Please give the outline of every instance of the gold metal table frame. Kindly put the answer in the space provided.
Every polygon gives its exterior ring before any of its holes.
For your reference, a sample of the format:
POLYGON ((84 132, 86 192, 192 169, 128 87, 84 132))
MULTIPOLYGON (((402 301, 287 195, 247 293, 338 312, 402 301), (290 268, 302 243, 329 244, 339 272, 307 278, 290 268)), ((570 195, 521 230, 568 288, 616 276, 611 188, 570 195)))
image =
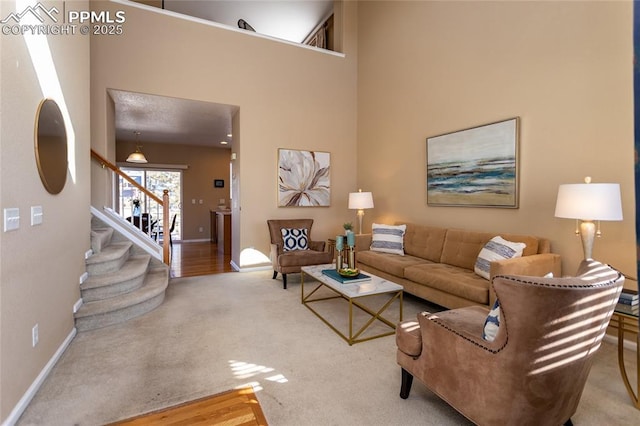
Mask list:
POLYGON ((396 324, 386 318, 382 315, 397 299, 399 302, 399 322, 403 319, 403 289, 366 294, 356 297, 351 297, 336 290, 321 280, 305 272, 303 267, 301 274, 301 302, 337 334, 345 340, 350 346, 354 344, 363 342, 395 334, 396 324), (347 301, 349 305, 349 319, 348 324, 349 332, 347 336, 312 307, 311 303, 324 301, 334 299, 343 299, 347 301), (362 299, 373 296, 378 296, 385 293, 391 297, 376 311, 360 303, 357 299, 362 299), (354 333, 353 326, 353 308, 354 306, 371 316, 368 321, 354 333), (361 338, 360 337, 376 320, 384 324, 390 328, 389 331, 374 335, 361 338), (318 280, 314 289, 306 295, 304 289, 304 275, 306 274, 318 280), (317 291, 323 287, 333 291, 334 295, 318 297, 314 299, 311 298, 317 291))
POLYGON ((616 310, 612 316, 610 324, 613 328, 617 328, 618 348, 618 362, 620 371, 624 384, 635 408, 640 409, 640 402, 638 392, 640 392, 640 341, 638 315, 630 314, 616 310), (635 376, 636 380, 636 391, 634 392, 624 361, 624 337, 625 333, 635 334, 636 340, 636 372, 635 376))

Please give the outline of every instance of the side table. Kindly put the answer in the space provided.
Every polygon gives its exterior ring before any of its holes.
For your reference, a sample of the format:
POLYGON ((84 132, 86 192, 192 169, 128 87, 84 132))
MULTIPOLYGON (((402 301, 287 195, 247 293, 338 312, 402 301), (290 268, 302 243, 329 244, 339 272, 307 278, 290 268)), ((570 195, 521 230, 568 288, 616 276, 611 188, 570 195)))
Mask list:
POLYGON ((611 318, 610 325, 618 330, 617 336, 618 340, 618 360, 620 372, 625 386, 635 408, 640 409, 639 395, 634 391, 624 364, 624 336, 626 332, 636 336, 636 371, 635 375, 636 383, 636 389, 640 390, 640 349, 639 320, 638 311, 630 309, 630 306, 618 304, 611 318))
MULTIPOLYGON (((335 238, 331 238, 327 240, 327 250, 329 253, 333 253, 333 263, 335 264, 337 261, 336 245, 336 241, 335 238)), ((347 250, 346 246, 347 245, 343 246, 342 255, 342 259, 346 259, 347 254, 347 250)))
MULTIPOLYGON (((371 234, 356 234, 355 246, 356 256, 358 251, 363 250, 367 250, 371 240, 371 234)), ((328 238, 326 245, 326 250, 330 253, 334 253, 333 259, 335 264, 337 256, 335 252, 336 242, 335 238, 328 238)), ((345 244, 342 253, 343 259, 347 259, 347 249, 345 244)))

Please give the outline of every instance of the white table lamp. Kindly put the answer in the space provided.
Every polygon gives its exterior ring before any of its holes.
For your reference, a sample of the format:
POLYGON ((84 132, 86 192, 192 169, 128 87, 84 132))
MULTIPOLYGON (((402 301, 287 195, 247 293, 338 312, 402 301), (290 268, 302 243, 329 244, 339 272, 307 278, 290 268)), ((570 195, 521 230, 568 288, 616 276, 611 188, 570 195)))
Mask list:
POLYGON ((364 209, 369 209, 374 207, 373 198, 371 192, 363 192, 359 188, 359 192, 349 193, 348 209, 356 209, 359 222, 359 235, 363 234, 362 233, 362 222, 364 214, 364 209))
POLYGON ((580 222, 579 231, 576 226, 576 234, 581 236, 585 259, 591 259, 594 240, 595 235, 601 236, 599 221, 619 221, 623 219, 621 203, 620 186, 614 183, 591 183, 591 178, 587 177, 584 184, 563 184, 559 186, 555 212, 555 217, 576 219, 576 223, 580 222), (598 221, 597 231, 594 221, 598 221))

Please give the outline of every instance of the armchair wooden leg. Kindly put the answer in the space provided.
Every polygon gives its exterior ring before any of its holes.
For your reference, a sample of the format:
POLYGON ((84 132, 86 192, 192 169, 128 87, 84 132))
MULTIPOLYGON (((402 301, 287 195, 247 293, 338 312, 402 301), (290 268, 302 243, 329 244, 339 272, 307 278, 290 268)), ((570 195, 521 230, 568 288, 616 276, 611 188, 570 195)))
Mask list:
POLYGON ((287 276, 286 274, 282 274, 283 280, 283 289, 287 289, 287 276))
POLYGON ((272 279, 276 279, 278 272, 274 270, 273 274, 272 279))
POLYGON ((401 369, 402 373, 402 378, 400 396, 403 399, 407 399, 409 395, 411 389, 413 378, 414 377, 403 368, 401 369))
POLYGON ((564 424, 563 426, 573 426, 573 424, 571 420, 572 419, 568 419, 564 424))

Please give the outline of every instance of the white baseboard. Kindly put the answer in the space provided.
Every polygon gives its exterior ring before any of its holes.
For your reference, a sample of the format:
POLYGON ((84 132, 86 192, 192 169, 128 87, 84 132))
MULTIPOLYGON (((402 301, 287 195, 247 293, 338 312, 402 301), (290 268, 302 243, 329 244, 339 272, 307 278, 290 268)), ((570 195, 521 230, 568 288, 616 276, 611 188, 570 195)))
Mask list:
POLYGON ((75 303, 73 306, 73 312, 74 314, 77 313, 77 312, 83 304, 83 299, 81 298, 79 298, 75 303))
POLYGON ((205 239, 198 239, 180 240, 173 240, 174 243, 183 243, 202 242, 211 242, 211 239, 209 238, 205 239))
POLYGON ((232 260, 230 263, 233 269, 238 272, 251 272, 256 271, 271 270, 273 269, 272 265, 267 265, 251 267, 241 267, 238 265, 232 260))
POLYGON ((2 426, 12 426, 16 424, 18 420, 25 410, 49 374, 69 345, 77 333, 75 326, 58 349, 34 381, 2 424, 2 426))

